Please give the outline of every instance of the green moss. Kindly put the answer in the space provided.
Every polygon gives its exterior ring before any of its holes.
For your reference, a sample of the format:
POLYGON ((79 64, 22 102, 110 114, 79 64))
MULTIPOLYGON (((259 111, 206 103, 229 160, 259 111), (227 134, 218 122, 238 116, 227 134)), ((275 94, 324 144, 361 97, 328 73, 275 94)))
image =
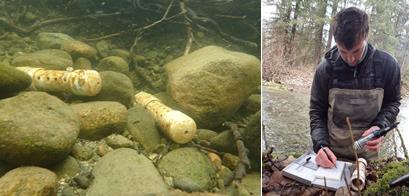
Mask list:
POLYGON ((289 91, 289 89, 284 85, 273 82, 269 82, 265 85, 267 85, 267 89, 274 90, 280 90, 289 91))
POLYGON ((409 193, 409 189, 407 188, 397 188, 391 189, 389 186, 389 182, 409 172, 409 161, 404 161, 402 162, 392 162, 388 164, 384 170, 380 171, 379 177, 380 175, 380 177, 376 183, 372 184, 368 187, 364 193, 364 195, 406 195, 409 193))

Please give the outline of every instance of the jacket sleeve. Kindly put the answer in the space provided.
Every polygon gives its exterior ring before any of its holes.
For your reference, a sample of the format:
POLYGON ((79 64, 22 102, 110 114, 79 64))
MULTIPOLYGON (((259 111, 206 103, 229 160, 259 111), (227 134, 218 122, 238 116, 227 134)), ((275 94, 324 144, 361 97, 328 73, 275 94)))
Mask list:
POLYGON ((372 123, 373 127, 375 125, 381 128, 385 128, 383 127, 389 126, 396 121, 396 118, 399 112, 400 100, 401 100, 400 85, 400 68, 398 64, 394 58, 388 55, 387 57, 389 57, 384 64, 385 65, 383 73, 385 73, 383 77, 384 85, 384 97, 381 109, 374 121, 372 123))
POLYGON ((320 149, 321 145, 324 146, 329 146, 329 137, 327 125, 328 99, 328 91, 329 93, 328 84, 328 76, 325 70, 327 64, 325 61, 319 65, 315 73, 311 90, 310 103, 310 109, 309 113, 310 117, 310 132, 314 151, 316 152, 320 149))

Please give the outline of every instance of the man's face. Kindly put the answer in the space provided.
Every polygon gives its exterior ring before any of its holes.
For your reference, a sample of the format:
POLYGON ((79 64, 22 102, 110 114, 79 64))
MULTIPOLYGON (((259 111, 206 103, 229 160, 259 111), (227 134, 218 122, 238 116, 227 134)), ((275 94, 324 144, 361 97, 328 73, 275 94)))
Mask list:
POLYGON ((354 46, 350 49, 349 50, 345 48, 342 44, 338 44, 337 42, 337 47, 343 60, 349 65, 354 67, 355 66, 358 64, 363 55, 365 47, 366 42, 365 39, 360 39, 362 40, 358 40, 354 46))

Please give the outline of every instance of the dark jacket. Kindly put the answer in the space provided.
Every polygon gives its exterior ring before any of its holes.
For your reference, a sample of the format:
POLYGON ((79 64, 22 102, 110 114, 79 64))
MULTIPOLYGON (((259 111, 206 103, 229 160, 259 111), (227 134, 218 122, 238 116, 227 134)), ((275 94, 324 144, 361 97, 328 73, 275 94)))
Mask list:
POLYGON ((333 48, 325 54, 325 58, 320 64, 316 70, 311 90, 310 107, 310 126, 314 152, 317 152, 322 144, 324 146, 329 146, 329 138, 327 124, 327 116, 329 104, 328 101, 329 89, 333 88, 350 89, 365 89, 384 88, 384 97, 381 109, 374 121, 370 124, 373 126, 378 126, 382 128, 392 124, 396 120, 399 110, 401 96, 400 91, 400 68, 396 60, 389 54, 380 50, 376 49, 370 44, 368 44, 368 50, 362 62, 353 68, 346 64, 340 56, 336 47, 333 48), (370 70, 377 70, 371 72, 370 70))

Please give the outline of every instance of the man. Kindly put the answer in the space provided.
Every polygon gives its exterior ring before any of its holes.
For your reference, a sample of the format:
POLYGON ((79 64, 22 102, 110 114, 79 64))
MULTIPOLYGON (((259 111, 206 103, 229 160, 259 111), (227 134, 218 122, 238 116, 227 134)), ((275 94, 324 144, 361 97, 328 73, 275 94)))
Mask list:
MULTIPOLYGON (((311 91, 310 110, 310 124, 313 149, 317 154, 316 161, 318 165, 325 167, 333 167, 336 159, 351 160, 355 159, 352 149, 352 143, 346 117, 350 119, 355 140, 367 135, 374 131, 394 123, 399 112, 400 100, 400 67, 394 58, 387 53, 377 49, 367 42, 369 27, 367 14, 358 8, 352 7, 341 10, 336 16, 333 27, 336 46, 325 54, 325 60, 317 67, 311 91)), ((383 137, 369 141, 366 145, 364 151, 358 152, 358 157, 369 159, 376 159, 383 137)))

